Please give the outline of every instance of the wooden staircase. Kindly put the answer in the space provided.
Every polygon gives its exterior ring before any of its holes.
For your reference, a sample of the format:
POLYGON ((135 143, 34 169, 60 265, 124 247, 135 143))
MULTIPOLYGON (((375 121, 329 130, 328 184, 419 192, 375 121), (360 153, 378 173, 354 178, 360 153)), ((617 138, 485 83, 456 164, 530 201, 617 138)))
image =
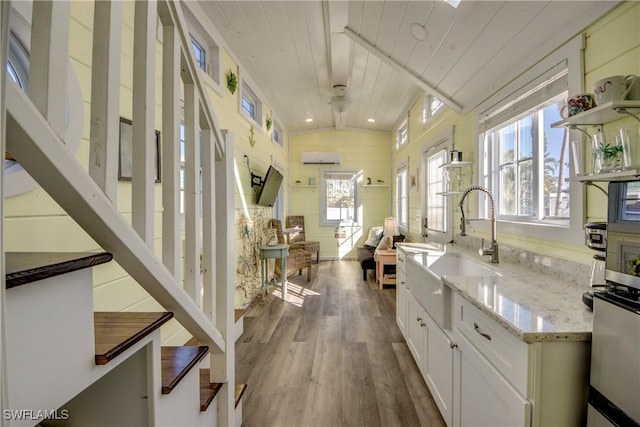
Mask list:
MULTIPOLYGON (((159 346, 159 328, 173 317, 172 312, 93 312, 95 380, 85 389, 80 385, 75 396, 56 409, 58 414, 69 413, 74 425, 117 425, 135 422, 136 418, 128 419, 118 407, 122 402, 118 399, 110 399, 104 389, 110 390, 113 386, 100 384, 126 381, 122 377, 131 375, 131 368, 123 374, 116 373, 120 368, 115 367, 111 370, 99 370, 110 365, 126 365, 129 358, 133 359, 137 356, 145 364, 148 359, 144 348, 159 347, 159 356, 151 361, 151 370, 160 370, 160 395, 169 395, 178 389, 181 382, 189 376, 195 377, 199 396, 199 410, 205 413, 224 384, 212 382, 209 368, 199 368, 208 356, 210 349, 206 346, 159 346), (103 424, 95 421, 98 414, 105 420, 103 424)), ((7 253, 7 270, 6 279, 10 304, 15 302, 12 295, 19 289, 31 286, 36 292, 38 287, 55 287, 61 285, 54 280, 65 282, 71 280, 63 276, 107 262, 113 258, 107 253, 92 254, 82 253, 7 253)), ((234 405, 236 409, 246 388, 246 384, 238 384, 234 390, 234 405)), ((66 426, 66 420, 42 420, 40 426, 66 426)), ((21 341, 9 341, 16 352, 21 353, 21 341)), ((170 421, 157 419, 152 425, 173 425, 170 421)), ((11 422, 11 425, 33 425, 31 419, 24 422, 11 422)), ((81 276, 81 286, 90 287, 86 282, 90 275, 81 276)), ((139 417, 146 410, 138 408, 132 412, 139 417)), ((20 320, 9 318, 9 327, 20 320)), ((73 377, 75 372, 66 372, 64 376, 73 377)), ((210 415, 206 420, 215 422, 210 415)), ((68 347, 65 352, 73 352, 68 347)), ((34 337, 26 337, 29 341, 34 337)))
MULTIPOLYGON (((240 398, 245 387, 235 385, 234 341, 237 336, 233 318, 234 266, 233 254, 234 156, 233 135, 220 129, 193 54, 189 34, 179 1, 141 0, 125 4, 118 1, 94 2, 80 12, 66 2, 31 2, 31 8, 11 9, 13 3, 1 3, 0 18, 0 63, 6 63, 9 28, 5 25, 14 12, 30 26, 31 38, 29 93, 6 78, 0 90, 0 151, 9 153, 51 199, 48 215, 62 218, 76 228, 60 247, 89 247, 97 253, 69 254, 12 254, 4 251, 12 244, 20 248, 22 242, 8 241, 0 259, 0 273, 6 277, 6 293, 0 292, 0 410, 68 408, 73 420, 3 419, 3 426, 30 425, 190 425, 240 425, 242 420, 240 398), (161 308, 155 313, 128 312, 125 300, 117 312, 94 312, 92 267, 112 259, 119 265, 118 277, 138 285, 161 308), (80 134, 86 141, 72 141, 63 107, 68 101, 66 83, 74 69, 71 61, 82 62, 84 88, 79 88, 81 102, 80 134), (137 117, 132 122, 131 184, 118 182, 119 118, 137 117), (201 343, 195 348, 162 348, 161 326, 171 319, 201 343), (76 43, 69 43, 71 29, 85 29, 92 54, 78 56, 76 43), (87 144, 88 159, 71 151, 72 142, 87 144), (184 200, 180 200, 181 150, 184 150, 184 200), (151 141, 158 127, 163 136, 159 154, 151 141), (156 183, 153 165, 161 153, 161 180, 156 183), (131 200, 129 211, 119 209, 118 202, 131 200), (131 100, 120 99, 121 88, 126 86, 131 100), (123 45, 123 40, 133 41, 133 54, 123 45), (184 147, 180 147, 180 126, 184 126, 184 147), (29 257, 40 258, 35 265, 29 257), (131 61, 120 60, 130 54, 131 61)), ((0 200, 8 207, 24 211, 40 201, 19 197, 6 199, 0 173, 0 200)), ((57 240, 49 239, 42 246, 56 250, 57 240)), ((39 247, 31 238, 26 247, 39 247)), ((25 219, 43 226, 39 219, 25 219)), ((7 241, 0 225, 0 239, 7 241)))

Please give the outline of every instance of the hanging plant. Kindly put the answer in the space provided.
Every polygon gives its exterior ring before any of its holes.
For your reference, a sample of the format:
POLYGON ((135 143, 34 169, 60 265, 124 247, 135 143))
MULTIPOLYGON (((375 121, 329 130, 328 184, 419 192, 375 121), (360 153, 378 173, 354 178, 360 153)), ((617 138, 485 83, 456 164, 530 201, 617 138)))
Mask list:
POLYGON ((226 76, 227 87, 232 94, 234 94, 237 88, 238 81, 237 79, 237 75, 230 69, 229 69, 225 76, 226 76))
POLYGON ((267 115, 266 120, 265 118, 265 123, 267 131, 270 131, 273 124, 273 120, 271 116, 272 115, 267 115))
POLYGON ((252 125, 250 128, 249 142, 251 146, 251 147, 255 146, 255 139, 254 132, 254 128, 252 125))

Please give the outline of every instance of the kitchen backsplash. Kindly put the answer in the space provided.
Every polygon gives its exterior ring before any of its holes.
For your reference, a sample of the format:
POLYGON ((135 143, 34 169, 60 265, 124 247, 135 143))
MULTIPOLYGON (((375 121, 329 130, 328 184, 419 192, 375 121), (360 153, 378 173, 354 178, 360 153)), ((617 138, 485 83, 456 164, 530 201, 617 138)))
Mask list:
MULTIPOLYGON (((559 279, 565 280, 573 283, 577 285, 588 287, 591 270, 591 266, 527 251, 523 249, 500 244, 499 249, 500 262, 505 262, 519 265, 537 273, 552 275, 559 279)), ((473 236, 464 236, 456 235, 455 240, 455 244, 475 251, 481 247, 481 239, 473 236)))

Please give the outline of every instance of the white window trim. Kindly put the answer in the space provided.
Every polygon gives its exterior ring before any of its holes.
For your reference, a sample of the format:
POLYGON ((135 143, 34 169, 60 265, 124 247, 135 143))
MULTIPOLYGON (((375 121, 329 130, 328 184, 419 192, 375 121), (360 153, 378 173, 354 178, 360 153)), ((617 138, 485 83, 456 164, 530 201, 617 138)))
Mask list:
MULTIPOLYGON (((425 184, 426 180, 425 176, 428 171, 427 156, 432 155, 434 151, 443 149, 449 152, 453 149, 454 132, 454 128, 451 127, 437 137, 423 145, 420 151, 421 155, 421 173, 423 175, 419 177, 420 187, 421 218, 419 227, 421 234, 425 231, 422 222, 427 215, 427 210, 426 195, 429 187, 425 184)), ((428 235, 426 239, 436 241, 440 243, 446 243, 452 241, 454 233, 453 215, 453 211, 457 205, 454 203, 454 199, 449 198, 445 200, 446 206, 445 211, 447 228, 444 233, 428 228, 427 231, 428 235)))
POLYGON ((395 217, 396 217, 399 229, 406 235, 408 231, 409 225, 408 223, 409 219, 409 163, 408 159, 398 164, 396 171, 396 176, 395 174, 396 181, 395 204, 395 217), (404 173, 406 175, 404 188, 405 200, 405 204, 404 208, 406 212, 407 222, 402 222, 399 208, 401 204, 401 200, 399 199, 400 189, 398 182, 398 178, 401 173, 404 173))
MULTIPOLYGON (((584 89, 583 77, 584 73, 583 53, 584 47, 584 35, 579 35, 549 55, 477 107, 476 133, 478 153, 482 153, 481 148, 482 144, 479 119, 495 113, 511 100, 515 99, 550 77, 555 71, 554 67, 564 62, 568 70, 568 93, 582 93, 584 89)), ((499 220, 498 233, 518 235, 567 243, 580 244, 584 243, 583 226, 585 218, 584 203, 584 188, 581 183, 573 182, 570 185, 570 214, 569 227, 563 227, 551 224, 520 221, 499 220)), ((488 232, 490 225, 485 221, 474 223, 475 228, 488 232)), ((582 134, 572 129, 571 139, 577 139, 582 138, 582 134)), ((482 156, 477 156, 477 163, 478 171, 482 170, 482 156)), ((479 197, 480 203, 476 206, 477 212, 481 211, 480 204, 483 198, 479 197)), ((480 172, 477 180, 481 179, 480 172)), ((571 176, 574 171, 570 169, 571 176)))
POLYGON ((360 199, 358 188, 358 181, 362 171, 350 169, 321 169, 320 172, 320 226, 336 227, 342 222, 338 220, 326 220, 326 213, 327 206, 326 199, 326 174, 335 173, 354 174, 354 198, 355 206, 354 213, 355 217, 353 219, 354 223, 359 223, 360 219, 358 215, 360 199))
POLYGON ((441 100, 439 98, 427 93, 423 97, 422 118, 422 122, 423 128, 429 126, 433 119, 441 115, 443 111, 447 108, 447 105, 441 100), (431 103, 433 98, 439 99, 442 105, 435 113, 431 114, 431 103))
POLYGON ((215 30, 212 23, 206 18, 206 14, 197 2, 180 2, 183 6, 183 12, 189 28, 189 33, 206 51, 207 71, 200 74, 205 77, 205 82, 221 96, 224 94, 224 74, 221 70, 221 54, 223 43, 221 42, 222 38, 215 30))
POLYGON ((241 116, 243 117, 254 126, 254 128, 264 134, 265 130, 263 123, 263 107, 264 103, 260 97, 253 88, 252 84, 245 79, 241 79, 239 99, 238 100, 238 110, 241 116), (246 93, 248 93, 248 97, 255 101, 255 119, 242 109, 242 99, 246 93))
POLYGON ((409 132, 409 117, 407 113, 407 117, 404 118, 401 123, 398 127, 395 134, 396 136, 396 150, 399 150, 408 145, 410 137, 409 132), (400 136, 401 132, 406 129, 407 136, 405 141, 401 142, 400 136))
POLYGON ((285 143, 285 138, 283 129, 275 118, 272 117, 272 125, 270 138, 273 144, 284 151, 285 143), (276 130, 280 138, 277 142, 275 136, 276 130))

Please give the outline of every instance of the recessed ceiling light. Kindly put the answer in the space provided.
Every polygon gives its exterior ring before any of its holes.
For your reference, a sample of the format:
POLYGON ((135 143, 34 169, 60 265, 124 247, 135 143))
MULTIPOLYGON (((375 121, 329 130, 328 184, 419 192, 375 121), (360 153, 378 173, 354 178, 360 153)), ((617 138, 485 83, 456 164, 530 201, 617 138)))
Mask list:
POLYGON ((373 118, 369 118, 368 121, 370 123, 374 123, 375 121, 375 119, 373 118))
POLYGON ((308 123, 313 122, 313 119, 311 118, 306 118, 305 121, 306 122, 308 123))
POLYGON ((414 38, 419 41, 422 41, 426 39, 428 34, 427 31, 424 26, 418 23, 412 23, 410 27, 411 32, 414 38))

